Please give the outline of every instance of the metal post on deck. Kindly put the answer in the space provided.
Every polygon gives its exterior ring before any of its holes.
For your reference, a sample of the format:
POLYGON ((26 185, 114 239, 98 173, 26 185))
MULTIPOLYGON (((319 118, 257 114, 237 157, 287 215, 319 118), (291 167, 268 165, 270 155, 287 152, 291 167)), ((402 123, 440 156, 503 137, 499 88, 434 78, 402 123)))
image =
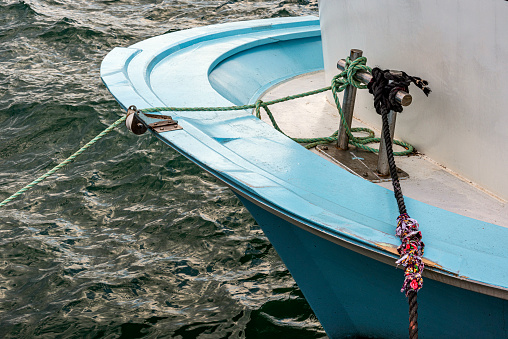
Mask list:
MULTIPOLYGON (((377 169, 378 173, 385 176, 390 174, 386 151, 386 144, 383 135, 384 131, 382 129, 381 134, 381 139, 378 158, 378 164, 377 169)), ((409 106, 412 101, 412 96, 408 93, 404 91, 398 91, 395 96, 395 99, 403 106, 409 106)), ((388 119, 391 139, 393 140, 397 113, 391 110, 388 115, 388 119)), ((356 78, 366 84, 367 84, 372 80, 372 76, 368 72, 360 71, 356 73, 356 78)), ((351 116, 346 116, 346 111, 344 108, 344 115, 349 127, 351 126, 352 116, 352 112, 355 98, 353 96, 352 103, 347 106, 351 111, 351 116)), ((340 71, 345 70, 346 62, 343 58, 337 62, 337 67, 340 71)), ((347 149, 348 137, 345 138, 346 141, 345 148, 341 146, 340 139, 342 129, 339 129, 339 137, 338 148, 347 149)), ((346 94, 344 94, 344 107, 346 107, 346 94)), ((346 90, 350 87, 354 86, 347 86, 346 90)), ((353 55, 353 49, 350 54, 353 55)), ((343 133, 345 135, 345 127, 343 133)), ((359 55, 361 57, 361 50, 359 55)))
MULTIPOLYGON (((344 91, 343 102, 342 108, 344 119, 350 130, 352 121, 357 88, 349 84, 344 91)), ((348 148, 349 138, 346 132, 346 128, 344 127, 343 122, 340 122, 339 127, 337 143, 337 147, 343 150, 347 150, 348 148)), ((363 51, 358 49, 352 49, 350 52, 350 59, 354 60, 363 55, 363 51)))
MULTIPOLYGON (((412 102, 412 96, 408 93, 404 91, 400 90, 396 93, 395 98, 395 100, 401 104, 403 106, 409 106, 412 102)), ((356 78, 365 84, 368 84, 372 79, 372 75, 369 73, 365 71, 358 71, 355 76, 356 78)), ((337 69, 341 71, 345 70, 346 62, 344 59, 340 59, 337 63, 337 69)))
MULTIPOLYGON (((387 147, 384 137, 383 139, 384 132, 384 128, 381 132, 380 144, 379 148, 378 159, 377 172, 384 176, 388 176, 390 173, 389 165, 387 155, 387 147)), ((390 134, 390 137, 393 143, 395 126, 396 122, 397 112, 391 110, 387 116, 390 134)))

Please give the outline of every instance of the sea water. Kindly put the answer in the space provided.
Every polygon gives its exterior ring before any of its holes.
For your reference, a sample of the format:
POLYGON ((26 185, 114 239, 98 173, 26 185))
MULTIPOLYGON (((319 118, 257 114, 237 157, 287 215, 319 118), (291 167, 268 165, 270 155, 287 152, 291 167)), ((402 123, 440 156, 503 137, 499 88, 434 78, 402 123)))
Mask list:
MULTIPOLYGON (((229 189, 192 163, 148 134, 136 137, 121 126, 108 135, 71 164, 7 206, 0 209, 0 338, 322 338, 327 336, 294 281, 275 251, 254 220, 229 189)), ((317 15, 317 1, 297 0, 258 1, 135 0, 32 0, 20 1, 0 0, 0 201, 63 160, 124 114, 100 80, 99 71, 101 60, 115 46, 125 47, 153 36, 198 26, 234 21, 284 16, 317 15)))

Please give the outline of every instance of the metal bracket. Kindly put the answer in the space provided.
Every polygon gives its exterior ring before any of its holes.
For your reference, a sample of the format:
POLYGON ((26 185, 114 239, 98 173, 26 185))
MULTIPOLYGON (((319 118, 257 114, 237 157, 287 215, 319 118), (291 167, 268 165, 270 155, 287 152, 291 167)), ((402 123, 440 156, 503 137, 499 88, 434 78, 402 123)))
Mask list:
POLYGON ((149 127, 154 131, 158 133, 183 129, 184 128, 179 125, 178 126, 178 121, 174 120, 169 117, 169 119, 161 121, 159 121, 149 124, 149 127))

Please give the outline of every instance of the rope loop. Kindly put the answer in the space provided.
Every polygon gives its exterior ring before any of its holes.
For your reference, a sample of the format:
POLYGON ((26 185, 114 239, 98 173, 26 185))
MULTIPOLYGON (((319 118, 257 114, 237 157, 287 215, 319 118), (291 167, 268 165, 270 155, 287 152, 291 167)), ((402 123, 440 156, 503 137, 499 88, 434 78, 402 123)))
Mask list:
POLYGON ((360 81, 355 78, 356 73, 360 70, 366 71, 371 73, 371 67, 366 66, 367 58, 362 56, 363 57, 359 57, 352 61, 349 56, 346 59, 346 66, 345 68, 347 83, 359 89, 366 89, 368 85, 365 85, 360 81))
POLYGON ((261 112, 260 110, 263 103, 263 101, 261 100, 257 100, 255 103, 255 113, 257 114, 255 114, 258 119, 261 119, 261 112))

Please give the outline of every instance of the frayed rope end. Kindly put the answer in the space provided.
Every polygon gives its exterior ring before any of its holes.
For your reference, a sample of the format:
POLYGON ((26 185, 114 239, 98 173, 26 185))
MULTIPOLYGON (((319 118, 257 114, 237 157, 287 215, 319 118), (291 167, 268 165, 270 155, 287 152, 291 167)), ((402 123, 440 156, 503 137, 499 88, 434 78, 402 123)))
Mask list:
POLYGON ((405 267, 405 277, 401 292, 405 291, 406 297, 411 291, 418 292, 422 287, 423 283, 422 274, 424 267, 422 259, 425 245, 421 240, 422 239, 422 235, 420 231, 418 222, 414 219, 410 218, 408 214, 404 213, 397 218, 397 222, 396 235, 401 239, 402 243, 397 249, 400 256, 400 258, 396 263, 405 267))

